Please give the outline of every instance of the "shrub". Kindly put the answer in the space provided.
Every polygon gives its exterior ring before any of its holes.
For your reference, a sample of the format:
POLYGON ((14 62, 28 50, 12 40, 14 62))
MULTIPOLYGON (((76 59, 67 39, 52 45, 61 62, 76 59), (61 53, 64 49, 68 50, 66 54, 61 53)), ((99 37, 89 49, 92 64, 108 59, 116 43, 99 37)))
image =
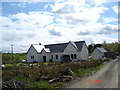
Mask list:
POLYGON ((55 88, 62 88, 64 84, 65 83, 59 82, 55 83, 54 83, 51 85, 55 88))
POLYGON ((108 61, 113 60, 111 58, 107 58, 103 61, 108 61))
POLYGON ((97 61, 99 60, 89 59, 89 61, 97 61))
POLYGON ((5 64, 5 68, 12 68, 14 66, 11 64, 5 64))
POLYGON ((19 63, 15 66, 22 66, 24 64, 21 63, 19 63))
POLYGON ((13 73, 8 70, 4 70, 3 72, 2 70, 2 80, 5 81, 11 80, 13 77, 13 73))

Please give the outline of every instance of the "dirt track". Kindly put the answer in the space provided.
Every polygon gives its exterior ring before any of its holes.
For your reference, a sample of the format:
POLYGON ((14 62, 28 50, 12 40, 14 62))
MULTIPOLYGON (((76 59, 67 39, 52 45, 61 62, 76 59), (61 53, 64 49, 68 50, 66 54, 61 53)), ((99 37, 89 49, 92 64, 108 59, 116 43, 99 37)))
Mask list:
POLYGON ((96 73, 89 77, 87 77, 87 78, 77 82, 73 83, 66 87, 67 88, 118 88, 118 59, 114 59, 116 60, 113 60, 107 64, 101 69, 96 73))

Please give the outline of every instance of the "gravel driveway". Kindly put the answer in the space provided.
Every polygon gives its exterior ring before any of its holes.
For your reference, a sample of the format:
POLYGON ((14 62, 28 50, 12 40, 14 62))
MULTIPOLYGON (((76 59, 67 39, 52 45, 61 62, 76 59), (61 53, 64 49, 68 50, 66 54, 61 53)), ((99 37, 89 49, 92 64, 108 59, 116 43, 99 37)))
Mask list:
POLYGON ((90 76, 85 79, 83 79, 80 81, 73 83, 66 87, 67 88, 118 88, 118 59, 114 59, 116 60, 113 60, 108 63, 101 69, 96 73, 91 76, 90 76))

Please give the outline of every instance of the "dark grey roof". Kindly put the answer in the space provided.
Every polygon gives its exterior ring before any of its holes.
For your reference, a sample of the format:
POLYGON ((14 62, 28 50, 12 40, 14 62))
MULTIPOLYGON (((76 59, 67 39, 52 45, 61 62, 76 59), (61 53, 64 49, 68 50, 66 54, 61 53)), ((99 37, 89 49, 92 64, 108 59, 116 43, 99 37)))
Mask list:
MULTIPOLYGON (((45 45, 45 48, 49 48, 51 52, 63 52, 67 45, 69 44, 69 42, 68 43, 52 44, 51 45, 45 45)), ((85 41, 72 42, 73 46, 75 46, 76 49, 78 49, 80 51, 83 45, 85 43, 85 41), (77 46, 77 47, 76 47, 77 46)))
POLYGON ((45 45, 45 48, 49 48, 51 52, 61 52, 65 49, 68 44, 69 43, 60 43, 62 44, 57 44, 45 45))
POLYGON ((107 52, 104 48, 100 47, 97 47, 97 49, 101 52, 107 52))
POLYGON ((74 43, 76 44, 76 45, 79 50, 81 51, 82 47, 85 42, 86 41, 79 41, 74 43))
POLYGON ((74 44, 74 46, 78 51, 78 48, 74 42, 70 41, 72 44, 73 46, 74 44))

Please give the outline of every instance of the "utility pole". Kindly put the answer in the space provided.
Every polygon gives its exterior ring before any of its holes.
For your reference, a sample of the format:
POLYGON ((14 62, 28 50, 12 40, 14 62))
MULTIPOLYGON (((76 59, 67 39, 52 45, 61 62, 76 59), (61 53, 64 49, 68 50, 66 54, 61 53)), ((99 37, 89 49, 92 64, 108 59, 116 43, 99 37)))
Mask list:
POLYGON ((11 45, 11 49, 12 59, 13 62, 13 45, 11 45))

